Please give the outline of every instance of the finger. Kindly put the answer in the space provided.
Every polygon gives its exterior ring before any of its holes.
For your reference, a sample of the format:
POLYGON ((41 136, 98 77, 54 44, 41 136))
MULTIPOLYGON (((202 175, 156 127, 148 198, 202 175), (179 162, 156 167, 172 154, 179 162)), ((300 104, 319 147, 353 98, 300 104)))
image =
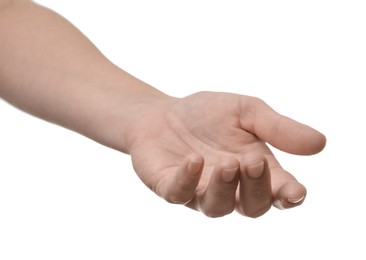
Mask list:
POLYGON ((279 209, 283 209, 292 208, 301 205, 305 199, 307 192, 305 186, 300 183, 289 173, 280 167, 271 170, 272 179, 273 201, 273 205, 279 209))
POLYGON ((231 158, 226 158, 216 166, 213 171, 208 185, 200 202, 200 210, 206 215, 210 217, 220 217, 228 214, 232 212, 235 208, 235 195, 238 183, 239 177, 238 173, 239 171, 239 163, 237 159, 231 158))
POLYGON ((186 204, 195 197, 195 191, 199 181, 202 171, 204 163, 202 156, 198 155, 192 155, 187 157, 179 167, 174 175, 168 178, 163 182, 159 183, 158 189, 157 193, 169 202, 173 203, 186 204))
POLYGON ((241 162, 240 171, 239 200, 237 202, 238 211, 242 214, 246 216, 253 217, 258 217, 262 215, 269 210, 272 204, 272 197, 271 178, 267 160, 263 156, 259 155, 252 155, 251 157, 243 159, 241 162))
POLYGON ((276 194, 274 200, 273 205, 278 208, 281 209, 286 209, 295 207, 300 205, 304 202, 306 195, 306 189, 303 185, 296 181, 292 181, 294 182, 288 182, 283 185, 276 194))
POLYGON ((266 103, 261 100, 253 97, 250 103, 247 99, 243 99, 243 111, 241 118, 241 126, 242 128, 255 134, 260 138, 277 148, 283 151, 294 154, 305 155, 314 154, 320 152, 324 147, 326 143, 326 139, 324 135, 312 128, 287 117, 281 115, 268 106, 266 103))
POLYGON ((274 155, 269 155, 266 157, 268 162, 271 174, 271 178, 273 199, 273 205, 281 209, 291 208, 302 204, 306 196, 306 188, 302 184, 297 181, 295 177, 281 167, 274 155))

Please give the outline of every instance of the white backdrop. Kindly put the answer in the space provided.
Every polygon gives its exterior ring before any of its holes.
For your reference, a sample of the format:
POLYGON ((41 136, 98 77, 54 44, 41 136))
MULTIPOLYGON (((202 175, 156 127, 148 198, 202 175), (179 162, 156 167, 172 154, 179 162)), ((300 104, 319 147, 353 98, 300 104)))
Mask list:
POLYGON ((261 218, 255 219, 246 218, 234 213, 223 218, 211 219, 182 206, 168 204, 145 187, 134 173, 128 156, 102 146, 77 134, 25 114, 0 100, 0 259, 222 259, 354 259, 365 259, 366 225, 364 175, 366 103, 363 89, 366 85, 366 1, 314 1, 200 1, 144 0, 62 1, 40 0, 38 2, 55 10, 73 23, 92 40, 101 51, 118 66, 170 95, 183 96, 202 90, 224 91, 257 96, 263 99, 279 112, 319 129, 327 136, 328 142, 324 151, 316 156, 298 157, 275 151, 285 168, 294 174, 308 189, 307 199, 301 207, 284 211, 273 209, 261 218))

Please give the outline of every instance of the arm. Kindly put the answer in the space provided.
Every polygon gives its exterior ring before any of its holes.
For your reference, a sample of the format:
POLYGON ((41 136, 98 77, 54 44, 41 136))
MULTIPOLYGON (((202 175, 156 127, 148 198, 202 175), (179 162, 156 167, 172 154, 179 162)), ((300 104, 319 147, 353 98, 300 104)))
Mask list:
POLYGON ((126 134, 129 125, 130 103, 136 102, 136 96, 147 98, 161 99, 168 98, 164 94, 118 68, 103 56, 93 44, 70 23, 57 14, 30 1, 0 1, 0 18, 0 96, 14 105, 32 114, 80 133, 103 144, 127 153, 126 134), (110 140, 114 138, 118 138, 118 143, 110 140), (112 130, 118 128, 118 133, 112 130))
POLYGON ((0 96, 17 107, 39 117, 82 134, 104 145, 131 155, 134 168, 141 180, 157 194, 172 203, 180 203, 213 217, 222 216, 236 210, 245 216, 256 217, 262 215, 273 205, 283 209, 300 205, 305 198, 306 190, 292 175, 283 169, 266 144, 267 142, 279 149, 294 154, 309 155, 321 151, 325 145, 325 136, 310 127, 278 114, 259 98, 227 93, 200 92, 180 99, 169 96, 130 75, 114 65, 101 54, 95 46, 72 25, 54 12, 28 1, 0 1, 0 96))

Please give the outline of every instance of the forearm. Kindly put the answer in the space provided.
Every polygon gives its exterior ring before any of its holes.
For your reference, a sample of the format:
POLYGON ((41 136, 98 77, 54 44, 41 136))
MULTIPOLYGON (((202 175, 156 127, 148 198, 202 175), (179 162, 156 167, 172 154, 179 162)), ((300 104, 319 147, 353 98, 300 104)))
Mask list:
POLYGON ((112 148, 127 152, 126 135, 127 125, 131 123, 131 105, 136 102, 136 97, 153 98, 165 98, 164 94, 126 73, 108 61, 88 39, 66 20, 53 12, 28 1, 12 1, 0 8, 0 96, 17 107, 32 114, 65 127, 82 134, 112 148), (122 139, 116 143, 117 138, 122 139))

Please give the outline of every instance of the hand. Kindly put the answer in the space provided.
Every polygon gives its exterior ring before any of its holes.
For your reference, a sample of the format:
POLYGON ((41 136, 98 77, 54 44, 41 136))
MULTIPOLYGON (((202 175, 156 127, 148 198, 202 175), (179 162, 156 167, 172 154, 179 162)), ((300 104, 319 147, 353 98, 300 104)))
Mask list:
POLYGON ((141 180, 158 195, 172 203, 179 203, 200 211, 211 217, 219 217, 230 213, 235 209, 244 216, 257 217, 268 211, 272 205, 281 208, 289 208, 302 204, 307 190, 293 176, 282 168, 266 144, 266 142, 279 149, 292 154, 308 155, 320 152, 325 146, 325 137, 316 130, 279 114, 258 98, 225 93, 200 92, 184 98, 149 104, 148 106, 141 106, 140 113, 133 124, 129 151, 132 157, 133 166, 141 180))

